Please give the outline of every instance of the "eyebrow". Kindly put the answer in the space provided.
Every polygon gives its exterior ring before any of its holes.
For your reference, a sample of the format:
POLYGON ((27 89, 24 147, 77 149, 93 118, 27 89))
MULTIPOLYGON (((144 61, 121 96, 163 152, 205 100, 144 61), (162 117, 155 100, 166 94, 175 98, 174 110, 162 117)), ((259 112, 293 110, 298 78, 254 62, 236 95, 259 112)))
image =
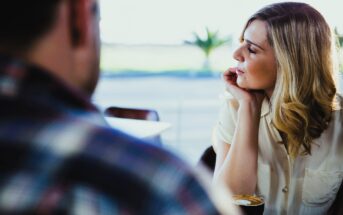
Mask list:
POLYGON ((251 41, 247 39, 244 39, 246 42, 255 46, 256 46, 261 49, 264 50, 264 48, 263 48, 259 45, 255 43, 254 43, 251 41))

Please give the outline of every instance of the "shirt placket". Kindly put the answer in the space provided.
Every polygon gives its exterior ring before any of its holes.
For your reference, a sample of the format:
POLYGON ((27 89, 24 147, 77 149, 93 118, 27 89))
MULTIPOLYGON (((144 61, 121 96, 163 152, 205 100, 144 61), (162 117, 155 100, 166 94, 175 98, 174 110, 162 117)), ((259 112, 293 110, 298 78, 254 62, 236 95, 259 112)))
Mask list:
POLYGON ((289 155, 285 146, 284 145, 280 145, 282 152, 283 155, 285 159, 283 159, 283 165, 285 180, 284 179, 285 184, 283 186, 282 184, 281 191, 283 196, 284 202, 283 208, 286 208, 286 211, 290 211, 289 208, 289 197, 290 199, 289 193, 291 192, 289 192, 292 185, 291 183, 292 183, 293 167, 293 160, 289 155))
POLYGON ((288 211, 289 199, 289 192, 291 185, 291 180, 293 172, 292 169, 293 165, 293 161, 289 155, 286 148, 284 144, 282 144, 282 140, 281 136, 278 131, 273 124, 270 115, 268 115, 267 118, 269 125, 269 127, 271 130, 272 137, 275 143, 278 144, 278 155, 275 155, 280 157, 282 161, 281 162, 283 173, 283 180, 280 180, 280 186, 278 186, 278 188, 282 194, 282 206, 280 206, 286 210, 284 211, 288 211))

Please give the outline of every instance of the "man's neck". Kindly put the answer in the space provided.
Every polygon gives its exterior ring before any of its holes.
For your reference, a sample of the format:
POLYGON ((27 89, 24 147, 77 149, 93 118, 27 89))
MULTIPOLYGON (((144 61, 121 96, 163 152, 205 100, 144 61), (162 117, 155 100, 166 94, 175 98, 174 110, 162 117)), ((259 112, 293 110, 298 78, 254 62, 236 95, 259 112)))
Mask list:
POLYGON ((73 65, 72 47, 71 47, 69 26, 68 15, 68 9, 65 4, 61 3, 60 7, 57 14, 56 20, 51 29, 51 30, 42 37, 41 37, 37 43, 33 45, 32 49, 27 52, 26 56, 24 56, 24 60, 30 63, 38 66, 46 70, 66 83, 71 86, 78 87, 74 85, 72 69, 73 65))

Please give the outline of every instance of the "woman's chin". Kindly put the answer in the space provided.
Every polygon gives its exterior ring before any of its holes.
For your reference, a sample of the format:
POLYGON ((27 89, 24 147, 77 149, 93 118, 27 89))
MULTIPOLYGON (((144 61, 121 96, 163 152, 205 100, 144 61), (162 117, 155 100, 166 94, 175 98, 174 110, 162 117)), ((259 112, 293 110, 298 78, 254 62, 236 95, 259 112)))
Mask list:
POLYGON ((243 81, 241 81, 237 80, 237 86, 244 89, 249 89, 249 86, 243 81))

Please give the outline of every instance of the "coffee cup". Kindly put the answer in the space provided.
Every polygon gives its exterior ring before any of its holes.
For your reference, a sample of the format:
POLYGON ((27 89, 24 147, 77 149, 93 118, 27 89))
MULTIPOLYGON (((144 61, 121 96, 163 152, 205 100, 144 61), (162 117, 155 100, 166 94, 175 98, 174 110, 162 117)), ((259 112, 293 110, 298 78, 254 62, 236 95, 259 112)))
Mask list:
POLYGON ((232 198, 235 205, 239 206, 242 211, 244 215, 262 215, 264 211, 264 201, 263 197, 258 196, 254 195, 233 195, 232 198))

